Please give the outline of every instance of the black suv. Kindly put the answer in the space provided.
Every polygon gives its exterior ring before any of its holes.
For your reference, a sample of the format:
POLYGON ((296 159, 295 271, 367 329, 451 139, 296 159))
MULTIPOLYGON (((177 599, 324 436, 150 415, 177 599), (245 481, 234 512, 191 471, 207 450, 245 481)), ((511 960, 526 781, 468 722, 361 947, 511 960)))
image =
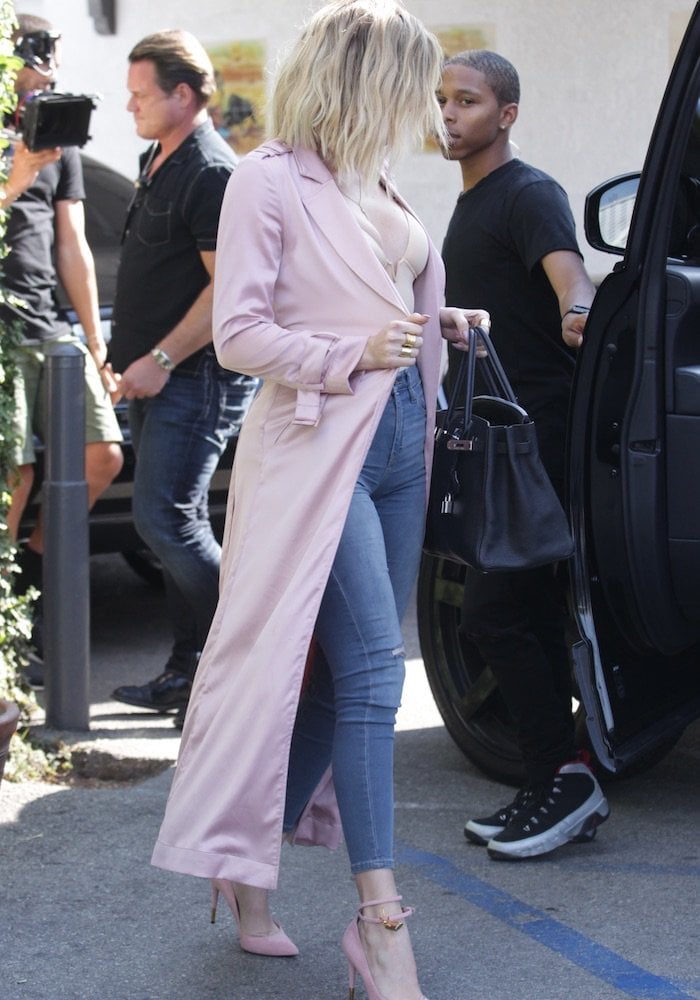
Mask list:
MULTIPOLYGON (((621 256, 598 290, 588 321, 584 346, 580 351, 570 413, 569 444, 569 508, 577 548, 570 565, 571 655, 580 701, 574 708, 581 739, 588 739, 603 770, 616 773, 651 764, 673 745, 686 726, 700 716, 700 8, 696 8, 669 80, 642 173, 609 180, 589 195, 586 206, 586 236, 593 247, 621 256)), ((450 734, 469 757, 496 779, 519 783, 522 775, 512 724, 489 669, 459 631, 462 573, 456 564, 425 557, 420 570, 418 605, 421 646, 433 693, 450 734)))

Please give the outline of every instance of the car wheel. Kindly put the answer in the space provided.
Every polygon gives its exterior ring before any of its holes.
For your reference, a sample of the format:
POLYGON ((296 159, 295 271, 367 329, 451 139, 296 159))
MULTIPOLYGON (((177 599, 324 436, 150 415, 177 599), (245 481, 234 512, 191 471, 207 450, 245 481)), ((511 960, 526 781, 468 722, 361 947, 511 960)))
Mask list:
MULTIPOLYGON (((425 555, 422 560, 418 581, 417 612, 419 638, 427 676, 436 704, 451 737, 467 757, 490 777, 498 781, 518 786, 523 783, 524 773, 521 755, 517 745, 513 723, 490 670, 485 664, 473 643, 459 631, 465 570, 459 564, 425 555)), ((584 746, 588 743, 583 710, 578 707, 574 713, 577 732, 577 745, 584 746)))
MULTIPOLYGON (((427 676, 436 704, 451 737, 464 754, 491 779, 515 786, 522 785, 525 775, 512 721, 492 673, 481 658, 475 645, 459 631, 465 568, 455 563, 425 555, 421 563, 417 592, 417 616, 420 645, 427 676)), ((646 771, 666 756, 680 738, 679 734, 636 758, 634 765, 614 775, 592 758, 592 764, 600 780, 609 781, 619 776, 627 777, 646 771)), ((592 753, 583 707, 574 702, 572 708, 576 733, 576 745, 592 753)))
POLYGON ((137 549, 128 549, 122 550, 122 556, 130 567, 138 575, 148 583, 155 587, 161 588, 164 586, 162 570, 159 562, 150 549, 145 547, 137 549))

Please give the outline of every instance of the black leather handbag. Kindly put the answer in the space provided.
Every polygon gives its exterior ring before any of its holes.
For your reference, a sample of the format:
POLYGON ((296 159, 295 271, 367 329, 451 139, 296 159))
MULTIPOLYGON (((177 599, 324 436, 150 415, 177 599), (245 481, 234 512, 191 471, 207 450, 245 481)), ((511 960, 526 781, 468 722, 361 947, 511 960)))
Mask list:
POLYGON ((455 388, 446 410, 438 411, 424 550, 429 554, 465 564, 485 572, 524 570, 570 558, 574 547, 566 516, 540 458, 535 426, 525 410, 519 406, 487 331, 480 328, 470 331, 469 351, 462 355, 455 388), (486 347, 486 356, 477 360, 489 395, 474 395, 478 340, 486 347))

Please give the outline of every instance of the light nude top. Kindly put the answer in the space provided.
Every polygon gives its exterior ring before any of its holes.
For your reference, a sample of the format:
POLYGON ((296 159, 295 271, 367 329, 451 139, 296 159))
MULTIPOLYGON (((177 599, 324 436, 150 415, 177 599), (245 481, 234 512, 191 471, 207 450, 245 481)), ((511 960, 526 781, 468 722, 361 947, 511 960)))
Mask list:
POLYGON ((414 296, 413 283, 425 268, 428 257, 428 240, 424 230, 417 220, 396 201, 381 183, 369 189, 358 179, 338 180, 338 186, 373 251, 393 282, 410 312, 414 312, 414 296))

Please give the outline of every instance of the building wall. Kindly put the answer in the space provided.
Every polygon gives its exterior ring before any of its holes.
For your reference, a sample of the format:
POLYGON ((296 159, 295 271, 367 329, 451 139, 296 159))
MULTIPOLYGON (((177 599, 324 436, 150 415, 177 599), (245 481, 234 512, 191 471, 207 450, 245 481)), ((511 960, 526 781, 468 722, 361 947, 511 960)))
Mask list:
MULTIPOLYGON (((434 31, 465 27, 513 62, 521 75, 522 93, 520 117, 511 135, 524 159, 556 176, 569 193, 583 244, 583 205, 586 192, 607 177, 640 168, 673 57, 694 5, 685 0, 481 0, 406 0, 406 6, 434 31)), ((63 31, 64 39, 60 89, 76 93, 100 93, 103 99, 93 116, 92 137, 86 152, 135 177, 138 154, 146 145, 135 136, 131 119, 126 110, 126 57, 134 42, 159 28, 178 26, 194 32, 207 47, 245 39, 263 42, 270 76, 279 53, 294 37, 307 12, 318 5, 301 0, 117 0, 117 34, 110 36, 97 35, 88 12, 88 0, 18 0, 18 8, 45 16, 63 31)), ((399 185, 439 245, 459 189, 459 166, 446 163, 438 152, 420 152, 407 157, 398 170, 399 185)), ((588 268, 595 276, 608 270, 614 259, 584 248, 588 268)))

